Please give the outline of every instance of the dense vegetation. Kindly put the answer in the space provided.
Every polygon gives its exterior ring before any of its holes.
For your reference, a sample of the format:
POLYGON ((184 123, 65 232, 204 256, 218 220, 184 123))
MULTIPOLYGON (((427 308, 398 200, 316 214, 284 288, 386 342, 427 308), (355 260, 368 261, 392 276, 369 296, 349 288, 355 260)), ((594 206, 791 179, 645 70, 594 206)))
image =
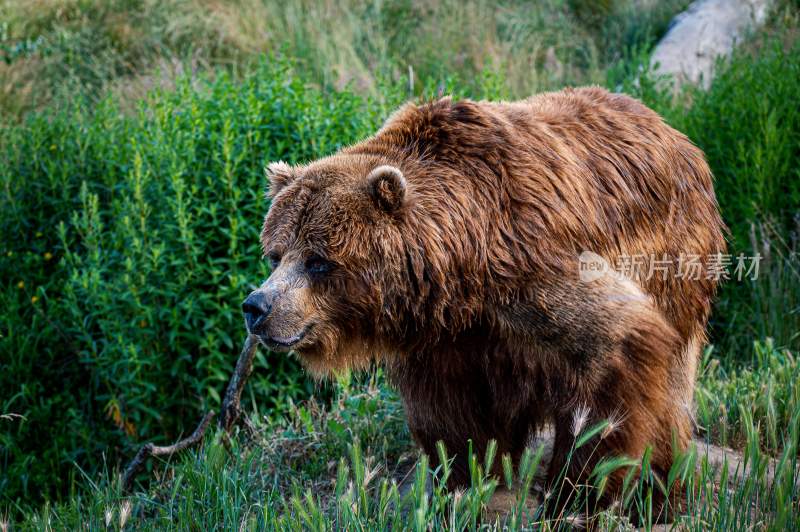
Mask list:
MULTIPOLYGON (((95 471, 103 452, 110 456, 143 438, 174 437, 200 409, 218 402, 243 338, 240 305, 243 295, 268 274, 257 237, 265 210, 263 165, 272 159, 303 160, 330 152, 376 127, 378 110, 367 100, 344 91, 327 96, 306 87, 281 63, 266 63, 240 84, 223 76, 199 89, 183 81, 175 91, 157 94, 133 116, 122 115, 111 100, 103 100, 90 112, 80 103, 55 115, 31 115, 23 126, 4 129, 6 163, 0 171, 3 186, 2 253, 0 268, 5 283, 0 301, 4 308, 2 389, 18 391, 3 400, 2 411, 26 416, 9 432, 3 431, 4 490, 28 498, 44 489, 64 489, 48 477, 66 478, 77 472, 74 463, 95 471)), ((271 409, 307 387, 294 362, 283 356, 261 357, 252 390, 260 408, 271 409)))
MULTIPOLYGON (((697 395, 699 431, 711 441, 746 449, 751 463, 747 479, 732 487, 733 498, 711 507, 704 500, 715 481, 711 472, 693 480, 697 495, 692 527, 798 523, 796 466, 800 417, 800 259, 797 254, 800 229, 800 53, 796 7, 779 7, 768 33, 751 39, 721 71, 708 92, 688 89, 677 98, 662 91, 640 62, 682 1, 635 9, 627 2, 600 2, 601 9, 589 9, 584 2, 505 3, 496 11, 484 2, 333 3, 246 1, 201 12, 204 2, 116 2, 55 2, 33 12, 23 1, 0 6, 3 56, 0 137, 0 392, 0 514, 27 515, 29 528, 117 525, 128 518, 153 529, 171 522, 184 527, 314 527, 332 517, 338 525, 381 526, 396 514, 422 524, 473 523, 496 481, 475 470, 475 485, 457 501, 434 481, 433 496, 425 493, 426 465, 412 453, 399 402, 376 375, 367 386, 346 380, 322 389, 306 379, 293 359, 262 352, 247 392, 248 406, 262 431, 256 442, 237 442, 230 453, 217 439, 179 463, 136 497, 123 497, 113 479, 119 461, 143 441, 171 441, 194 424, 203 408, 216 407, 243 338, 239 301, 268 272, 257 238, 266 204, 262 166, 272 160, 302 161, 325 155, 374 131, 391 110, 405 99, 447 93, 478 98, 510 97, 571 82, 596 82, 640 96, 705 150, 714 173, 722 213, 731 230, 731 253, 764 254, 759 279, 728 282, 713 315, 713 348, 706 354, 697 395), (766 456, 783 457, 778 482, 768 482, 766 456), (408 494, 391 488, 408 470, 418 477, 408 494), (325 405, 293 403, 316 389, 325 405), (175 74, 193 61, 209 72, 175 74), (44 499, 61 504, 32 512, 44 499)), ((647 504, 646 487, 634 486, 626 505, 647 504)), ((529 467, 511 475, 525 478, 534 474, 533 455, 529 467)))

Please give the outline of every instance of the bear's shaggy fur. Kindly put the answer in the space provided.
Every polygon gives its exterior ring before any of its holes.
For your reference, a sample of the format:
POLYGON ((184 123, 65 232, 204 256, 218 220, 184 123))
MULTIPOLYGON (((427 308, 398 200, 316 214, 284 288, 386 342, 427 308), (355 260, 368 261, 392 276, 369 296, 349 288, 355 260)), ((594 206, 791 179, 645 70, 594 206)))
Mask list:
MULTIPOLYGON (((341 368, 363 367, 373 360, 383 363, 403 398, 411 431, 419 445, 434 458, 439 439, 455 458, 453 483, 468 484, 467 439, 480 454, 490 439, 497 439, 499 452, 518 458, 535 430, 550 422, 556 431, 549 480, 557 481, 580 426, 611 418, 611 427, 572 456, 565 475, 573 484, 584 481, 599 458, 614 455, 640 456, 651 445, 653 471, 665 478, 673 459, 673 444, 685 448, 692 433, 691 414, 695 370, 717 281, 708 257, 725 251, 724 234, 708 167, 700 150, 637 100, 595 87, 543 94, 510 104, 442 99, 421 105, 407 104, 394 114, 376 135, 327 158, 303 166, 269 165, 272 204, 263 226, 263 247, 276 269, 261 288, 263 319, 249 316, 248 326, 272 348, 294 349, 312 373, 324 375, 341 368), (588 250, 614 264, 623 257, 642 256, 638 275, 602 275, 588 281, 579 275, 579 255, 588 250), (696 256, 697 279, 678 272, 678 258, 696 256), (646 275, 653 256, 660 262, 654 276, 646 275)), ((625 471, 619 471, 608 481, 605 503, 618 492, 625 471)))

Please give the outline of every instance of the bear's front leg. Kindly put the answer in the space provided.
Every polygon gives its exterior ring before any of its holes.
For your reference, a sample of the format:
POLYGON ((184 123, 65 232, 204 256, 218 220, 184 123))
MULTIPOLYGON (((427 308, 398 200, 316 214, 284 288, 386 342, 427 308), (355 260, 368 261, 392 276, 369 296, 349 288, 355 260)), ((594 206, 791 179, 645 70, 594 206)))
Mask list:
MULTIPOLYGON (((490 440, 497 441, 497 452, 492 473, 502 475, 501 456, 507 452, 515 463, 525 447, 532 421, 540 418, 528 410, 530 402, 524 393, 508 393, 515 384, 509 367, 505 371, 510 377, 501 379, 507 395, 498 392, 498 380, 486 370, 486 360, 505 358, 496 353, 497 344, 489 341, 487 331, 475 331, 450 343, 441 343, 435 347, 435 352, 416 355, 390 367, 390 377, 399 390, 405 406, 409 427, 416 442, 429 457, 434 467, 438 464, 437 442, 442 442, 452 463, 448 486, 452 489, 469 487, 471 482, 468 459, 470 446, 479 464, 483 464, 485 453, 490 440)), ((503 371, 496 365, 492 365, 494 371, 503 371)))
POLYGON ((463 489, 472 486, 468 459, 470 447, 479 464, 483 468, 486 450, 490 441, 494 439, 497 443, 497 453, 490 473, 502 479, 501 457, 505 454, 510 455, 514 464, 518 463, 518 459, 524 449, 528 434, 528 428, 523 421, 498 431, 489 430, 485 427, 477 429, 470 419, 472 415, 463 411, 459 413, 453 412, 454 418, 450 421, 417 416, 409 413, 409 427, 416 443, 429 457, 434 468, 440 465, 437 443, 441 441, 444 445, 451 464, 447 486, 451 489, 463 489), (456 428, 454 420, 460 421, 464 426, 456 428))

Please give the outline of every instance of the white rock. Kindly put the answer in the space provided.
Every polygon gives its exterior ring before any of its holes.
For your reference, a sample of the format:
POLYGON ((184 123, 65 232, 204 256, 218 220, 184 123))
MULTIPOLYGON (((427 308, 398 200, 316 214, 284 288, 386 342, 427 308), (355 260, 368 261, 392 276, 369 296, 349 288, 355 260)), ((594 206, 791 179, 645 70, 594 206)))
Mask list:
POLYGON ((729 56, 735 46, 748 32, 761 26, 766 18, 773 0, 697 0, 673 20, 667 33, 658 44, 651 59, 651 65, 655 73, 672 75, 677 85, 687 82, 708 87, 713 76, 713 69, 717 58, 721 56, 729 56))

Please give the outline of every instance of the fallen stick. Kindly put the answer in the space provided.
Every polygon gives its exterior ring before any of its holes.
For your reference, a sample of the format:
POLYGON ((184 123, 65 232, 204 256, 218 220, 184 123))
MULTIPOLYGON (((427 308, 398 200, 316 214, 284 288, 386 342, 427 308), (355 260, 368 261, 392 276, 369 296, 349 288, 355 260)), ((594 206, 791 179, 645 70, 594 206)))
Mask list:
POLYGON ((124 472, 121 483, 123 491, 129 491, 136 473, 142 468, 148 458, 152 456, 162 457, 163 456, 170 456, 183 450, 196 445, 201 442, 208 426, 215 414, 213 411, 208 411, 205 415, 193 433, 188 437, 168 446, 157 446, 151 443, 145 444, 137 453, 124 472))
POLYGON ((246 339, 232 376, 228 383, 221 407, 220 415, 218 425, 228 433, 234 425, 239 419, 241 412, 240 400, 243 389, 252 371, 254 359, 258 344, 258 340, 253 336, 249 335, 246 339))
MULTIPOLYGON (((256 337, 248 335, 245 341, 234 371, 228 383, 221 407, 218 426, 228 433, 239 420, 241 415, 241 395, 244 387, 252 371, 253 361, 258 344, 256 337)), ((168 446, 157 446, 149 442, 141 447, 122 475, 121 483, 123 491, 129 491, 132 486, 135 475, 140 471, 148 458, 169 456, 200 444, 215 413, 209 410, 205 415, 193 433, 188 437, 168 446)), ((243 422, 250 433, 254 433, 254 429, 246 418, 243 422)))

